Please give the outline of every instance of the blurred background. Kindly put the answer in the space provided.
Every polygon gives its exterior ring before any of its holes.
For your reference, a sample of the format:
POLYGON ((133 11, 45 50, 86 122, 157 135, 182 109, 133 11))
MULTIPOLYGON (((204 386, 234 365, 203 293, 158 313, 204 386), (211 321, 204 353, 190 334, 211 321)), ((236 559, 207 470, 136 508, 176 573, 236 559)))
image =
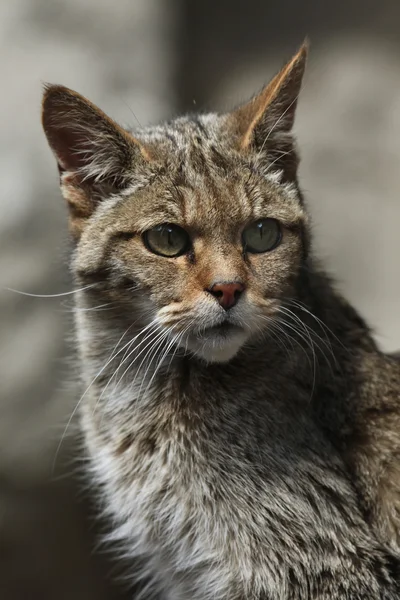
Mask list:
POLYGON ((316 243, 320 254, 342 290, 370 322, 383 349, 390 351, 400 348, 399 298, 400 214, 400 5, 398 0, 273 1, 265 0, 134 0, 0 0, 0 65, 3 91, 0 96, 0 596, 6 600, 106 600, 124 597, 121 587, 113 581, 113 568, 95 549, 95 535, 90 508, 71 461, 74 439, 72 428, 59 449, 60 436, 79 396, 68 361, 73 297, 37 298, 6 291, 11 288, 34 294, 60 294, 72 289, 68 268, 68 242, 65 207, 59 193, 57 170, 39 125, 42 82, 62 83, 83 93, 122 124, 153 123, 182 111, 227 109, 256 92, 298 47, 307 34, 311 40, 311 54, 296 125, 302 154, 300 179, 313 215, 316 243))

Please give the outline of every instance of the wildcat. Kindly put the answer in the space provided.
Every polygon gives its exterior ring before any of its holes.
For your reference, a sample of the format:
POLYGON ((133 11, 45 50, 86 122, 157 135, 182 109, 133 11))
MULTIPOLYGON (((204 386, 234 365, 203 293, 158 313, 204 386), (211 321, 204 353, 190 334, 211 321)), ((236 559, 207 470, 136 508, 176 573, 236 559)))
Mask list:
POLYGON ((298 156, 291 130, 308 52, 305 44, 260 93, 230 113, 187 116, 133 133, 122 128, 86 99, 65 87, 53 85, 46 88, 43 104, 43 127, 58 164, 62 191, 69 208, 71 233, 76 243, 71 267, 79 289, 76 295, 76 332, 84 390, 79 404, 90 469, 114 527, 113 539, 119 540, 132 566, 132 578, 143 587, 138 597, 177 600, 364 600, 400 598, 400 398, 400 363, 379 351, 362 319, 337 292, 313 256, 309 219, 297 179, 298 156))

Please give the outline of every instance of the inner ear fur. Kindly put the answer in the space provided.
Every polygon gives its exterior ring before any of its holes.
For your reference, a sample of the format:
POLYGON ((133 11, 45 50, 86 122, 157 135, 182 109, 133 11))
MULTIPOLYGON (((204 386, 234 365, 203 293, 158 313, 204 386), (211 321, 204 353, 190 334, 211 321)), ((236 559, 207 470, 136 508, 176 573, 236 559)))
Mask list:
POLYGON ((286 179, 291 179, 295 176, 298 161, 291 133, 294 122, 298 98, 305 69, 308 51, 308 42, 304 42, 300 49, 292 58, 273 78, 262 90, 249 101, 236 109, 229 115, 230 122, 233 127, 236 143, 239 150, 244 151, 251 149, 264 154, 270 163, 274 161, 275 170, 283 170, 286 179))
POLYGON ((98 202, 104 197, 129 185, 135 166, 153 161, 152 150, 129 133, 91 102, 76 92, 60 85, 47 85, 45 89, 42 108, 42 124, 49 144, 56 158, 60 174, 62 192, 69 206, 73 230, 80 230, 83 222, 93 211, 98 202))

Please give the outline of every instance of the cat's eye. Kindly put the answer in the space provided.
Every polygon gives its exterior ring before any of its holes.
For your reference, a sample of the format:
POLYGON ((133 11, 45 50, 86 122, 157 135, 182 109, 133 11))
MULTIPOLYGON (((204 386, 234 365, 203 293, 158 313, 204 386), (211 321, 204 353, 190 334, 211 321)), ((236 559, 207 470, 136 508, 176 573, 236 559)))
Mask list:
POLYGON ((156 254, 167 257, 177 257, 187 252, 191 246, 190 238, 187 232, 182 228, 174 224, 164 223, 144 232, 143 239, 146 246, 150 251, 156 254))
POLYGON ((272 250, 280 243, 282 235, 278 221, 271 218, 267 218, 263 219, 260 219, 252 223, 245 228, 242 234, 242 240, 245 251, 253 253, 264 253, 272 250))

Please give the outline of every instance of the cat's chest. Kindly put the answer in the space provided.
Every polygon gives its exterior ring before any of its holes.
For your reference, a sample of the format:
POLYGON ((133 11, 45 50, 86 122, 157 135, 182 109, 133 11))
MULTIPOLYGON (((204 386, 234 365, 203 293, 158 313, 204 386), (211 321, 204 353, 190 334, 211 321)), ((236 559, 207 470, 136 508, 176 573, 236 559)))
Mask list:
POLYGON ((302 518, 312 520, 310 502, 315 499, 315 479, 320 481, 341 469, 339 462, 301 405, 293 405, 289 410, 281 400, 256 393, 241 389, 240 385, 228 395, 216 384, 212 389, 205 386, 195 389, 193 395, 177 394, 176 386, 167 382, 165 386, 152 389, 153 396, 138 401, 117 410, 110 409, 96 420, 89 416, 85 425, 90 431, 88 436, 96 469, 112 490, 118 488, 124 504, 144 511, 150 520, 180 503, 182 513, 204 515, 218 507, 232 518, 240 518, 238 506, 252 507, 256 501, 264 505, 266 516, 278 512, 290 520, 295 511, 302 513, 302 518))
POLYGON ((315 427, 311 418, 299 405, 286 409, 267 395, 260 405, 260 395, 243 393, 239 388, 227 398, 216 385, 212 391, 205 386, 197 391, 196 399, 176 395, 176 386, 166 383, 163 388, 156 388, 156 395, 113 410, 110 406, 94 419, 92 410, 83 412, 83 421, 93 466, 107 496, 109 509, 119 524, 115 535, 128 543, 132 555, 143 554, 153 556, 155 570, 162 563, 168 580, 170 566, 179 563, 191 574, 199 563, 212 578, 214 568, 223 558, 227 566, 227 591, 233 571, 248 572, 252 585, 257 578, 278 589, 292 564, 308 565, 319 559, 320 547, 339 547, 349 535, 347 522, 349 511, 354 512, 353 499, 339 460, 315 427))

